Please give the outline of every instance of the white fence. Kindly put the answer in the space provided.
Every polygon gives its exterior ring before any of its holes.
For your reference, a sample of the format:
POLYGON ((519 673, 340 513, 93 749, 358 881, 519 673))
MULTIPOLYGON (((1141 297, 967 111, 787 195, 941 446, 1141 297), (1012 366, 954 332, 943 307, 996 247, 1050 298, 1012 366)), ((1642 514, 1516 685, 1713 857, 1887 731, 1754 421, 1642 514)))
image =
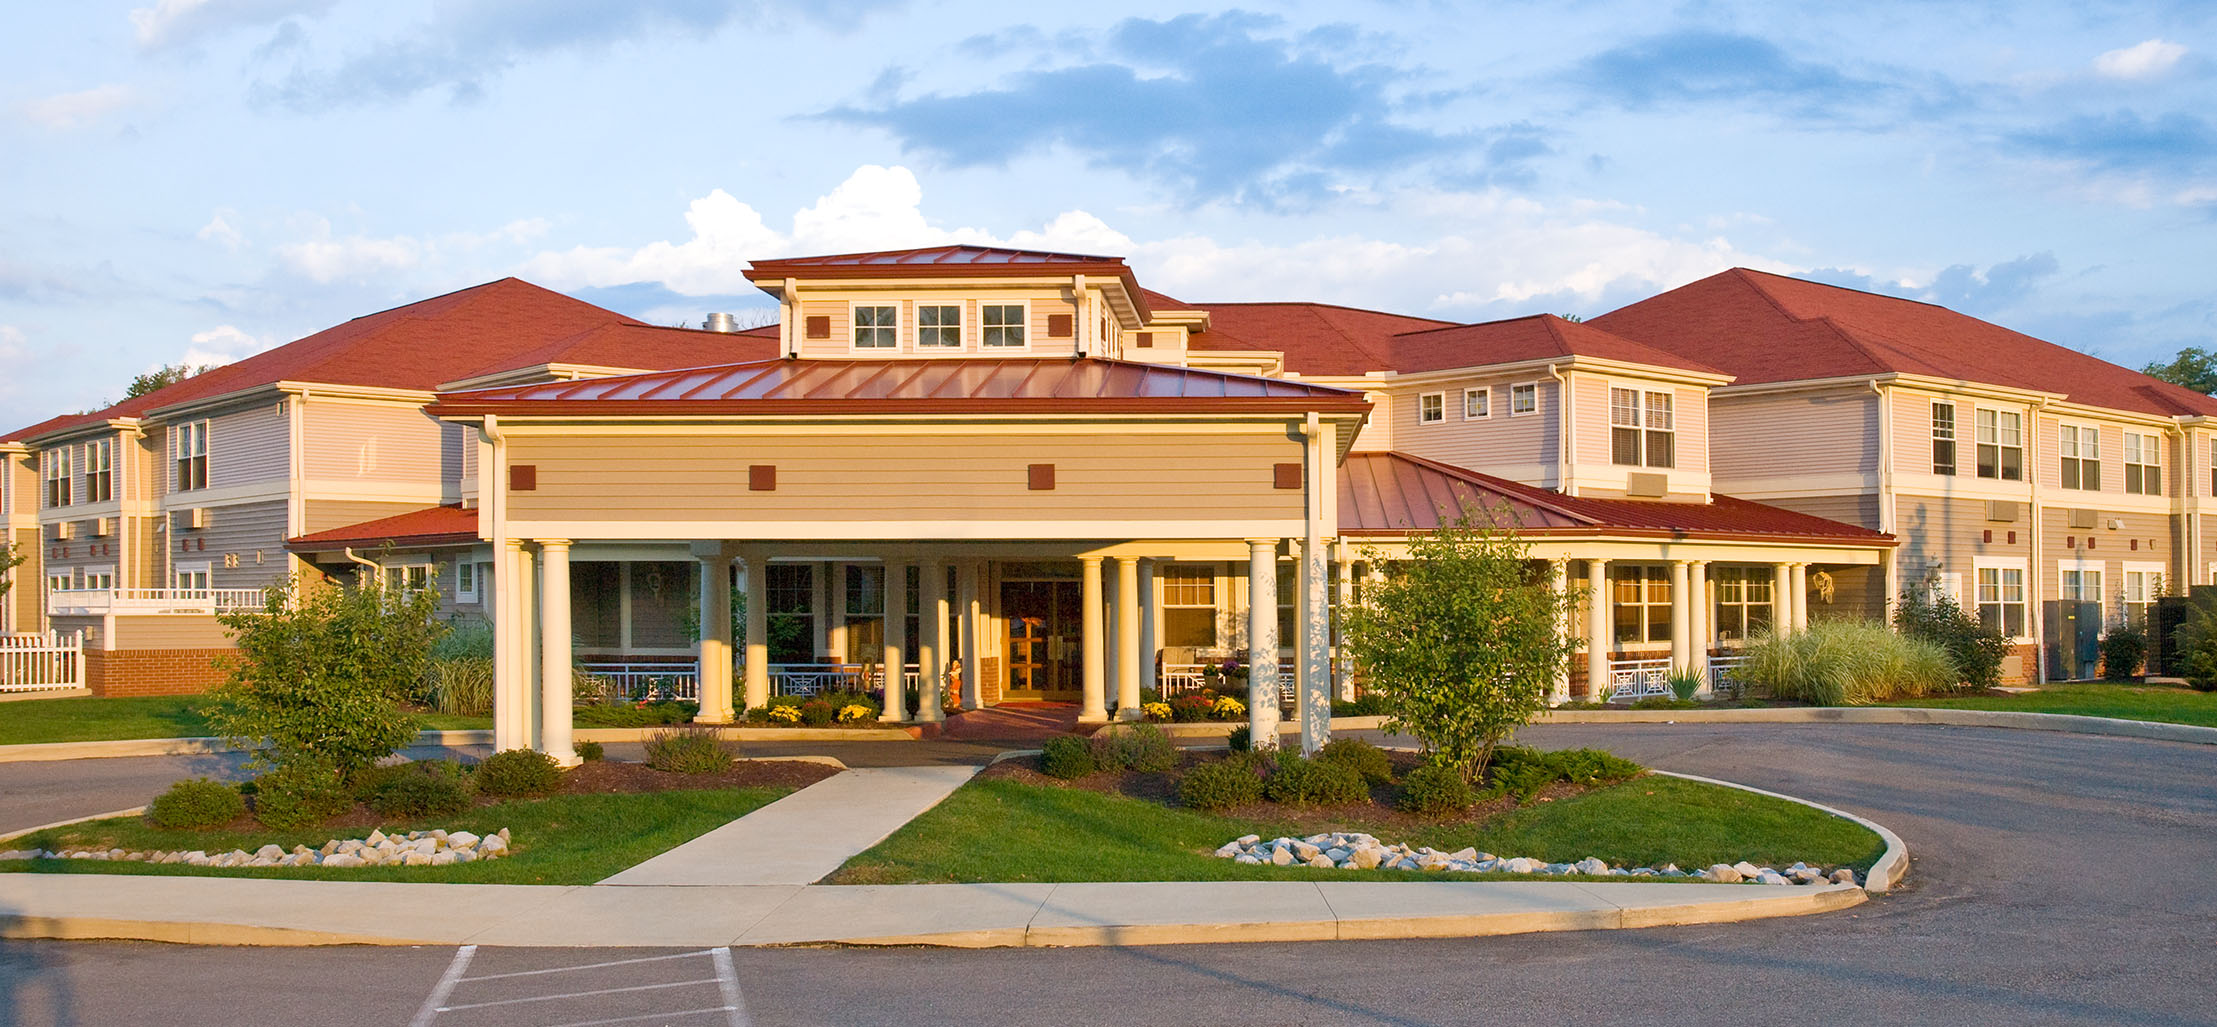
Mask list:
MULTIPOLYGON (((1212 664, 1164 664, 1158 675, 1158 691, 1166 698, 1214 687, 1223 692, 1226 680, 1220 675, 1213 676, 1206 673, 1206 668, 1216 665, 1212 664)), ((1297 703, 1297 669, 1281 663, 1278 678, 1281 705, 1290 707, 1297 703)), ((1231 689, 1237 696, 1244 696, 1246 688, 1245 682, 1235 682, 1231 689)))
POLYGON ((24 692, 81 688, 85 685, 81 633, 64 634, 48 633, 44 634, 0 634, 0 692, 24 692))
MULTIPOLYGON (((580 671, 610 684, 614 698, 622 701, 673 700, 699 701, 699 677, 697 664, 668 662, 580 662, 580 671)), ((772 664, 768 667, 772 696, 811 696, 825 692, 862 691, 883 688, 883 668, 873 665, 830 663, 772 664)), ((914 664, 904 669, 904 686, 914 689, 919 686, 920 672, 914 664)), ((744 680, 744 666, 734 663, 734 683, 744 680)))
POLYGON ((98 616, 110 613, 152 614, 208 614, 262 608, 266 600, 265 589, 126 589, 62 590, 48 593, 48 613, 53 616, 98 616))
POLYGON ((1609 662, 1611 701, 1628 701, 1651 696, 1669 696, 1673 694, 1669 682, 1672 662, 1667 658, 1653 659, 1631 659, 1613 660, 1609 662))

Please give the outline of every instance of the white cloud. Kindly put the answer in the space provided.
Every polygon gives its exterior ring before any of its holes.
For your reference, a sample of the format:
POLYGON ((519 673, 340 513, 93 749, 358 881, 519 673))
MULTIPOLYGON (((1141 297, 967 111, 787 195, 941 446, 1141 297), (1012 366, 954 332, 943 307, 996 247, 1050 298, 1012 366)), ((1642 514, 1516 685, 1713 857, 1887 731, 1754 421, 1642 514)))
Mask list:
POLYGON ((157 0, 153 6, 134 9, 128 14, 141 49, 156 50, 229 28, 271 23, 295 14, 315 13, 330 8, 336 0, 157 0))
POLYGON ((2170 70, 2189 52, 2187 47, 2158 38, 2153 38, 2129 47, 2107 51, 2097 56, 2092 63, 2095 71, 2102 76, 2119 79, 2134 80, 2152 78, 2170 70))
POLYGON ((313 219, 312 239, 278 246, 278 256, 289 269, 315 282, 326 284, 341 280, 360 280, 391 272, 412 270, 422 262, 426 245, 412 237, 400 236, 381 238, 359 235, 333 238, 328 221, 313 219))
POLYGON ((196 237, 201 240, 215 243, 230 251, 236 251, 244 245, 246 241, 241 233, 229 223, 228 218, 236 216, 236 212, 226 209, 218 209, 212 216, 210 221, 198 230, 196 237))
POLYGON ((18 104, 18 111, 27 119, 51 129, 62 130, 74 129, 96 121, 135 102, 137 96, 131 88, 123 84, 112 83, 85 90, 23 101, 18 104))
POLYGON ((9 324, 0 324, 0 362, 11 362, 29 357, 28 337, 19 328, 9 324))
MULTIPOLYGON (((282 340, 258 338, 230 324, 225 324, 193 334, 181 362, 193 366, 213 366, 231 363, 271 348, 282 340)), ((149 371, 159 369, 150 366, 149 371)))

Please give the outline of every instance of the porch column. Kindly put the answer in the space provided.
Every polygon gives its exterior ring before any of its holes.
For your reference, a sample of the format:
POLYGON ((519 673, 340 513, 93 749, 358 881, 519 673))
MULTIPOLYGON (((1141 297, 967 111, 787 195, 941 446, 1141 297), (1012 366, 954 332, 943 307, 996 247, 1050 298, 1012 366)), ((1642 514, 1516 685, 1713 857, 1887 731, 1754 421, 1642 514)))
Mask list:
POLYGON ((1707 561, 1692 561, 1690 568, 1690 582, 1692 618, 1690 625, 1690 670, 1707 683, 1709 668, 1709 652, 1714 634, 1714 608, 1710 593, 1707 561))
POLYGON ((1780 563, 1773 566, 1774 577, 1772 633, 1779 636, 1793 634, 1793 608, 1792 595, 1794 580, 1791 563, 1780 563))
POLYGON ((883 603, 881 609, 883 649, 884 708, 880 721, 899 722, 907 720, 904 673, 905 663, 904 642, 906 613, 906 564, 887 559, 884 565, 883 603))
POLYGON ((1143 692, 1152 691, 1159 694, 1159 599, 1155 578, 1155 559, 1144 558, 1138 561, 1138 575, 1137 588, 1140 604, 1138 615, 1139 635, 1139 660, 1140 686, 1143 692))
POLYGON ((1335 693, 1338 699, 1351 702, 1356 698, 1354 662, 1344 643, 1344 626, 1346 613, 1352 606, 1355 596, 1355 564, 1349 557, 1346 544, 1343 540, 1338 543, 1336 592, 1332 612, 1333 630, 1335 693))
POLYGON ((1808 563, 1792 563, 1792 589, 1790 598, 1792 606, 1793 630, 1798 633, 1807 630, 1809 624, 1807 595, 1808 591, 1808 563))
POLYGON ((917 642, 920 685, 920 696, 916 719, 926 722, 938 722, 944 719, 944 704, 947 664, 950 650, 949 609, 945 560, 935 558, 921 562, 919 580, 919 627, 922 638, 917 642))
POLYGON ((1105 648, 1103 634, 1103 588, 1101 558, 1096 556, 1080 557, 1082 572, 1081 594, 1082 694, 1081 722, 1100 723, 1107 721, 1105 701, 1105 648))
POLYGON ((810 566, 811 591, 810 602, 812 633, 809 649, 811 661, 820 659, 830 652, 829 639, 829 624, 833 616, 829 601, 829 581, 832 565, 825 562, 816 562, 810 566))
POLYGON ((539 749, 564 766, 577 766, 581 761, 574 749, 572 731, 574 698, 571 618, 570 541, 565 539, 536 539, 541 555, 540 622, 541 646, 541 696, 539 749))
POLYGON ((1121 720, 1141 720, 1141 616, 1139 606, 1139 558, 1119 555, 1115 559, 1117 574, 1116 615, 1117 660, 1116 667, 1117 697, 1117 718, 1121 720))
POLYGON ((1688 561, 1676 560, 1671 562, 1671 631, 1670 668, 1672 673, 1682 672, 1690 664, 1691 612, 1692 604, 1689 597, 1690 569, 1688 561))
POLYGON ((731 561, 730 553, 721 542, 694 543, 692 550, 698 566, 700 623, 698 653, 698 679, 699 709, 695 722, 713 724, 728 724, 734 720, 732 678, 733 664, 729 578, 731 561))
POLYGON ((1257 750, 1274 749, 1278 742, 1279 707, 1276 554, 1278 539, 1248 539, 1250 549, 1247 604, 1249 685, 1248 708, 1251 745, 1257 750))
POLYGON ((832 663, 847 663, 850 659, 847 625, 848 606, 847 579, 849 564, 834 561, 827 564, 827 591, 825 615, 826 625, 822 653, 832 663))
POLYGON ((517 617, 520 676, 515 685, 519 703, 517 748, 536 748, 538 744, 540 689, 536 687, 540 677, 540 662, 537 604, 539 591, 533 550, 520 544, 517 553, 517 617))
POLYGON ((980 599, 982 564, 975 560, 964 560, 957 567, 957 584, 960 619, 959 642, 961 669, 961 685, 960 704, 964 710, 982 709, 980 650, 980 599))
POLYGON ((1611 606, 1607 575, 1608 561, 1589 558, 1587 562, 1588 613, 1587 620, 1587 674, 1589 701, 1599 701, 1602 689, 1609 684, 1609 650, 1611 639, 1609 620, 1611 606))
POLYGON ((1332 691, 1329 651, 1331 635, 1327 594, 1328 566, 1322 540, 1304 540, 1297 566, 1296 627, 1298 638, 1295 658, 1298 662, 1296 715, 1300 728, 1300 743, 1304 755, 1312 755, 1329 741, 1332 691))
POLYGON ((529 686, 525 675, 523 619, 527 612, 521 604, 521 540, 505 539, 496 548, 494 564, 495 633, 494 748, 499 751, 528 747, 529 728, 525 720, 529 707, 525 694, 529 686))
MULTIPOLYGON (((1551 589, 1556 601, 1555 623, 1557 636, 1567 642, 1571 641, 1568 564, 1567 559, 1550 560, 1551 589)), ((1567 655, 1555 672, 1550 691, 1549 706, 1557 706, 1569 700, 1570 664, 1567 655)))
POLYGON ((746 577, 745 592, 745 616, 743 710, 769 706, 770 692, 769 656, 767 642, 767 557, 758 549, 743 551, 746 577))

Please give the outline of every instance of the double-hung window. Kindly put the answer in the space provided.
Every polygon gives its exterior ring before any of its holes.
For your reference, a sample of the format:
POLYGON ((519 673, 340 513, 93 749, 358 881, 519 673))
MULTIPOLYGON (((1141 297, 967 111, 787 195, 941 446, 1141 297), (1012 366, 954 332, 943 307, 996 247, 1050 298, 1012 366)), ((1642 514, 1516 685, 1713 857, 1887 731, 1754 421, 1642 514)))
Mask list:
POLYGON ((963 345, 961 319, 961 307, 957 305, 926 304, 916 306, 917 330, 916 346, 920 349, 958 349, 963 345))
POLYGON ((88 503, 107 502, 113 498, 112 455, 113 440, 99 439, 87 443, 85 453, 85 496, 88 503))
POLYGON ((43 451, 41 455, 41 463, 43 482, 45 489, 45 505, 50 508, 66 507, 72 503, 72 447, 65 446, 43 451))
POLYGON ((2121 594, 2121 609, 2123 624, 2136 629, 2146 629, 2150 623, 2149 615, 2156 600, 2162 592, 2162 571, 2152 569, 2131 569, 2129 564, 2123 572, 2123 586, 2121 594))
POLYGON ((1215 572, 1213 566, 1200 564, 1170 564, 1161 571, 1164 646, 1210 648, 1217 644, 1216 617, 1215 572))
POLYGON ((1615 640, 1619 643, 1669 642, 1671 638, 1671 579, 1662 566, 1624 565, 1610 567, 1613 589, 1612 615, 1615 640))
POLYGON ((188 591, 205 591, 211 589, 211 564, 204 562, 186 564, 177 564, 174 575, 176 589, 188 591))
POLYGON ((1975 600, 1977 615, 1984 626, 2001 631, 2009 639, 2025 636, 2025 570, 2020 567, 1979 567, 1976 571, 1975 600))
POLYGON ((180 424, 175 431, 175 478, 177 491, 188 491, 206 488, 208 481, 207 471, 209 422, 203 420, 180 424))
POLYGON ((92 591, 112 592, 115 588, 115 570, 111 567, 85 568, 82 589, 92 591))
POLYGON ((806 663, 815 661, 814 565, 809 564, 779 564, 764 566, 767 640, 770 663, 806 663))
POLYGON ((2098 491, 2102 481, 2099 453, 2099 435, 2096 427, 2067 425, 2060 426, 2058 455, 2060 460, 2061 488, 2098 491))
POLYGON ((455 576, 456 602, 465 604, 478 602, 479 582, 479 565, 466 557, 457 561, 455 565, 455 576))
POLYGON ((429 588, 432 580, 431 567, 428 563, 410 563, 389 565, 385 568, 385 581, 389 590, 397 595, 409 594, 423 591, 429 588))
POLYGON ((1716 626, 1719 638, 1726 640, 1744 640, 1771 630, 1774 610, 1774 577, 1769 569, 1717 566, 1713 571, 1716 600, 1716 626))
POLYGON ((1611 388, 1612 462, 1618 465, 1669 468, 1674 466, 1675 440, 1673 397, 1669 392, 1611 388))
POLYGON ((1490 388, 1484 387, 1466 388, 1463 395, 1464 411, 1464 420, 1488 419, 1490 413, 1490 388))
POLYGON ((1021 304, 983 304, 980 308, 982 334, 981 345, 986 348, 1022 348, 1026 346, 1025 306, 1021 304))
POLYGON ((1956 429, 1956 408, 1954 402, 1935 402, 1931 403, 1933 473, 1937 475, 1953 475, 1957 473, 1956 429))
POLYGON ((2158 435, 2128 431, 2123 436, 2124 483, 2127 494, 2162 495, 2160 459, 2162 442, 2158 435))
POLYGON ((2023 480, 2023 415, 2019 412, 1980 408, 1975 412, 1977 441, 1977 476, 2002 480, 2023 480))
POLYGON ((856 305, 852 309, 853 348, 859 350, 896 350, 898 346, 898 307, 893 305, 856 305))
POLYGON ((1537 391, 1538 387, 1536 383, 1520 383, 1509 386, 1511 416, 1533 413, 1537 411, 1537 391))
POLYGON ((1444 393, 1429 393, 1418 396, 1418 420, 1420 424, 1435 424, 1444 422, 1444 393))

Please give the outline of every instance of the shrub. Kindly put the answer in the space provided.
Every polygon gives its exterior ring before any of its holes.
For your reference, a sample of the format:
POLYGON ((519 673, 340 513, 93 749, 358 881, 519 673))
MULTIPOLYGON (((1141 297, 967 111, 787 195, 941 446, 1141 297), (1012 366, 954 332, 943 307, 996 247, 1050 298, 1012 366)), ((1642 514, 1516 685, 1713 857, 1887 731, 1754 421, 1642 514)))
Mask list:
POLYGON ((1931 589, 1913 589, 1903 595, 1894 618, 1895 626, 1906 636, 1930 642, 1944 650, 1956 672, 1953 682, 1974 690, 1983 690, 1999 684, 2001 663, 2008 653, 2011 645, 1999 628, 1988 627, 1949 596, 1931 589))
POLYGON ((839 709, 824 699, 809 699, 799 707, 800 718, 807 726, 826 726, 833 722, 839 709))
POLYGON ((1254 765, 1248 760, 1235 758, 1205 763, 1187 772, 1179 782, 1178 797, 1182 805, 1206 811, 1220 811, 1259 800, 1263 793, 1263 782, 1254 765))
POLYGON ((1757 638, 1744 649, 1744 663, 1735 674, 1744 680, 1768 687, 1773 696, 1827 706, 1867 704, 1952 689, 1958 680, 1957 668, 1947 652, 1933 642, 1899 634, 1881 623, 1839 620, 1812 623, 1807 630, 1786 636, 1773 635, 1757 638))
POLYGON ((1666 680, 1673 696, 1679 701, 1690 702, 1704 688, 1706 683, 1700 675, 1690 672, 1681 671, 1670 674, 1666 680))
POLYGON ((1095 735, 1092 741, 1093 757, 1098 767, 1104 770, 1129 770, 1148 773, 1165 773, 1175 768, 1178 758, 1178 750, 1167 734, 1152 725, 1141 723, 1126 727, 1103 731, 1095 735))
POLYGON ((1264 783, 1264 796, 1274 802, 1293 805, 1322 804, 1338 804, 1362 801, 1368 797, 1361 775, 1353 768, 1342 763, 1307 758, 1289 749, 1280 751, 1274 768, 1264 783))
POLYGON ((146 819, 156 827, 175 829, 203 829, 216 827, 234 820, 245 813, 245 801, 234 786, 204 778, 177 781, 149 804, 146 819))
POLYGON ((254 796, 254 815, 259 822, 272 829, 286 831, 308 828, 343 813, 355 804, 335 772, 310 764, 293 763, 257 778, 254 796))
POLYGON ((429 669, 426 692, 426 704, 441 714, 482 715, 492 711, 494 685, 494 662, 489 658, 457 657, 433 660, 429 669))
POLYGON ((1252 731, 1250 725, 1241 725, 1232 729, 1227 733, 1226 740, 1229 750, 1235 753, 1240 753, 1252 751, 1252 731))
POLYGON ((1334 700, 1331 705, 1332 717, 1383 716, 1388 712, 1382 696, 1375 693, 1366 693, 1351 701, 1334 700))
POLYGON ((1520 802, 1530 802, 1543 788, 1559 779, 1555 768, 1542 761, 1524 762, 1498 762, 1489 770, 1493 786, 1498 793, 1514 795, 1520 802))
POLYGON ((640 703, 586 706, 575 710, 572 723, 579 727, 643 727, 687 723, 698 714, 698 704, 687 701, 655 701, 640 703))
POLYGON ((2177 671, 2187 678, 2190 687, 2203 692, 2217 691, 2217 590, 2197 590, 2191 593, 2186 616, 2176 632, 2177 649, 2175 655, 2177 671))
POLYGON ((1041 761, 1042 771, 1050 776, 1067 780, 1077 779, 1092 773, 1096 768, 1092 747, 1087 739, 1073 736, 1062 736, 1047 740, 1043 745, 1041 761))
POLYGON ((1634 700, 1629 706, 1634 709, 1691 709, 1700 707, 1702 703, 1689 699, 1679 699, 1674 696, 1660 695, 1653 695, 1634 700))
POLYGON ((1180 723, 1207 721, 1210 717, 1215 697, 1199 693, 1187 693, 1173 698, 1169 704, 1171 708, 1171 719, 1180 723))
POLYGON ((710 774, 727 770, 737 755, 735 748, 723 738, 717 728, 703 726, 674 728, 658 731, 647 738, 644 744, 647 766, 660 771, 690 774, 710 774))
POLYGON ((2126 680, 2136 674, 2145 660, 2149 647, 2148 637, 2141 629, 2121 625, 2105 633, 2100 640, 2103 677, 2109 680, 2126 680))
POLYGON ((478 764, 475 771, 475 778, 478 789, 486 794, 501 797, 535 797, 551 794, 559 786, 561 769, 551 756, 529 749, 511 749, 495 753, 478 764))
POLYGON ((602 743, 597 741, 584 741, 576 743, 575 748, 581 760, 588 762, 599 762, 605 760, 605 751, 602 743))
POLYGON ((401 765, 404 769, 387 780, 367 802, 371 809, 383 816, 401 819, 415 819, 452 815, 469 807, 471 798, 466 778, 455 764, 441 760, 401 765))
POLYGON ((1316 758, 1322 761, 1338 763, 1353 769, 1367 784, 1376 785, 1391 784, 1393 775, 1391 762, 1387 753, 1375 745, 1358 739, 1344 738, 1330 741, 1318 751, 1316 758))
POLYGON ((1442 816, 1466 810, 1478 801, 1476 791, 1457 769, 1435 764, 1427 764, 1411 771, 1403 778, 1396 802, 1397 808, 1407 812, 1430 816, 1442 816))

